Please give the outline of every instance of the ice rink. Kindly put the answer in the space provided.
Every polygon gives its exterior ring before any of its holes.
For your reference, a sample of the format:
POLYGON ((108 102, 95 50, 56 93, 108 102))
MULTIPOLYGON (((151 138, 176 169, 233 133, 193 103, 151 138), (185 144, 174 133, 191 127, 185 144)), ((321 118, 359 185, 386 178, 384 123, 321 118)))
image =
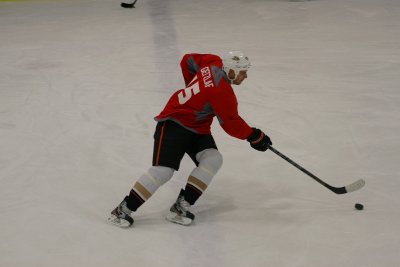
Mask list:
POLYGON ((0 0, 0 267, 127 267, 136 266, 159 267, 399 267, 400 261, 400 0, 325 0, 303 1, 271 0, 138 0, 135 9, 122 9, 116 0, 44 0, 8 1, 0 0), (247 142, 227 136, 215 119, 212 129, 218 146, 224 157, 224 165, 202 197, 193 208, 197 220, 189 228, 165 221, 165 216, 194 165, 188 157, 183 160, 180 171, 134 214, 134 228, 121 229, 106 223, 108 215, 129 191, 133 184, 151 165, 155 122, 152 118, 159 113, 172 92, 185 86, 178 63, 187 52, 214 53, 243 49, 253 62, 246 81, 235 88, 242 117, 251 125, 262 129, 270 136, 276 148, 330 184, 342 187, 363 177, 367 185, 359 191, 343 195, 334 194, 271 152, 261 153, 250 148, 247 142), (364 203, 364 211, 354 210, 354 203, 364 203))

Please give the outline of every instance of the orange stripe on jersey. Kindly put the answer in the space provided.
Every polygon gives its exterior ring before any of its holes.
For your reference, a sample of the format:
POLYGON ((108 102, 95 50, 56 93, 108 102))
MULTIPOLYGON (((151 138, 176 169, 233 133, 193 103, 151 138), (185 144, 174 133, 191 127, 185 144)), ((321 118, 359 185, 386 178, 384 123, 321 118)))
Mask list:
POLYGON ((162 128, 161 127, 161 132, 159 140, 157 153, 156 160, 156 166, 157 166, 159 162, 160 152, 162 143, 162 139, 163 139, 165 124, 166 124, 164 121, 162 128))

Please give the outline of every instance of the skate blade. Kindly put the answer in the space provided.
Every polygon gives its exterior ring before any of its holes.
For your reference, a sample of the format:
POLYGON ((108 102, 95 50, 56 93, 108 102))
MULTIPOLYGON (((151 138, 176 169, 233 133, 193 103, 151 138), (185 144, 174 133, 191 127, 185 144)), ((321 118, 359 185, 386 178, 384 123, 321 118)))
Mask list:
POLYGON ((127 220, 121 219, 114 215, 111 215, 107 220, 107 221, 109 224, 117 226, 121 228, 129 228, 131 225, 127 220))
POLYGON ((166 216, 166 220, 170 221, 171 222, 186 226, 191 224, 192 223, 192 219, 180 216, 176 213, 171 212, 166 216))

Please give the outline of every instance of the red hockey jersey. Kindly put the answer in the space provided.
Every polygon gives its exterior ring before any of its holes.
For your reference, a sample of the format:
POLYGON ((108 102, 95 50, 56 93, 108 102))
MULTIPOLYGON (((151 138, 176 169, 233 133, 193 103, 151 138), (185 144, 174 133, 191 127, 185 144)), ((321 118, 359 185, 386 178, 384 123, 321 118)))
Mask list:
POLYGON ((177 91, 171 96, 164 109, 154 120, 158 121, 173 120, 187 129, 199 134, 211 134, 210 128, 214 117, 217 117, 222 128, 231 136, 241 139, 246 139, 252 132, 251 127, 238 115, 238 102, 233 90, 225 74, 222 70, 222 61, 218 56, 206 54, 189 54, 184 56, 181 65, 182 71, 187 87, 177 91))

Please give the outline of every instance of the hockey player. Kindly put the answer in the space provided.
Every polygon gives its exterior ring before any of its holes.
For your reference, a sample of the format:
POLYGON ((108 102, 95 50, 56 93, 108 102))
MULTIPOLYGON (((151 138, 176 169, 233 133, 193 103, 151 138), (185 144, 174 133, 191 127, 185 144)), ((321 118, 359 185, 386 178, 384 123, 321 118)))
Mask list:
POLYGON ((238 114, 238 103, 231 84, 240 85, 247 77, 247 72, 250 66, 250 61, 244 53, 239 51, 232 51, 221 57, 210 54, 186 54, 181 61, 181 67, 186 87, 175 92, 170 98, 162 112, 155 118, 157 124, 154 136, 154 146, 152 167, 136 181, 128 196, 112 211, 108 221, 120 227, 130 227, 133 223, 132 213, 136 210, 154 194, 156 190, 173 176, 174 171, 179 169, 180 163, 185 153, 189 155, 194 162, 196 166, 189 175, 185 188, 181 189, 177 199, 170 209, 166 219, 172 222, 189 226, 196 216, 189 209, 199 198, 207 188, 213 178, 222 165, 223 160, 211 133, 210 127, 214 117, 216 117, 224 131, 232 136, 249 142, 251 147, 260 151, 266 151, 272 143, 270 139, 262 130, 250 127, 238 114))

